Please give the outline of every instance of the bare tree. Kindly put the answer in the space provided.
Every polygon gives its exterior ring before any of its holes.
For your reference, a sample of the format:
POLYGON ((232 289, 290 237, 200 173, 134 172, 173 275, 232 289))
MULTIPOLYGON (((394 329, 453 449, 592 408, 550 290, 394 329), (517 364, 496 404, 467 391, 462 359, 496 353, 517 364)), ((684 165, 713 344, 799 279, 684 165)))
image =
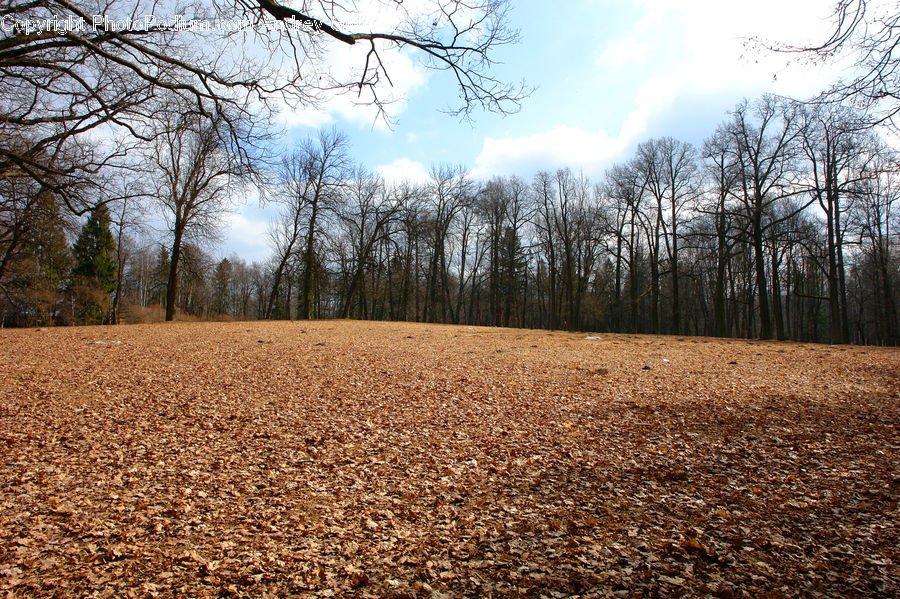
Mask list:
MULTIPOLYGON (((320 107, 335 94, 354 93, 357 103, 374 105, 387 120, 385 89, 391 88, 390 55, 408 49, 428 68, 446 72, 456 85, 458 101, 450 103, 449 110, 468 117, 474 109, 514 112, 528 92, 525 86, 503 82, 492 73, 495 50, 519 39, 508 23, 509 0, 429 0, 412 7, 396 0, 303 2, 296 9, 271 0, 242 0, 182 2, 178 0, 10 0, 0 3, 0 163, 0 181, 14 180, 18 190, 27 186, 53 195, 73 214, 84 215, 98 202, 115 199, 104 193, 104 178, 109 172, 128 167, 132 156, 161 133, 157 122, 169 119, 167 106, 172 96, 194 113, 198 128, 213 127, 234 158, 248 166, 260 155, 259 137, 269 131, 269 116, 278 109, 320 107), (364 47, 354 58, 356 65, 342 72, 331 69, 330 55, 345 46, 364 47), (373 6, 378 16, 371 30, 345 24, 363 22, 373 6)), ((0 250, 15 252, 24 222, 38 222, 21 211, 38 210, 36 202, 23 199, 16 204, 16 225, 0 234, 10 240, 0 250)))
POLYGON ((876 342, 889 345, 900 345, 900 315, 897 295, 900 290, 900 266, 897 259, 900 242, 900 179, 897 172, 896 158, 891 151, 883 147, 875 149, 873 160, 866 166, 865 177, 858 183, 857 196, 859 201, 853 207, 854 224, 858 231, 862 251, 856 273, 857 285, 861 289, 857 303, 859 307, 858 324, 860 342, 876 342))
POLYGON ((713 285, 713 333, 719 337, 727 335, 725 310, 726 288, 726 278, 736 242, 736 236, 740 227, 735 221, 735 212, 729 200, 735 195, 742 174, 738 167, 733 150, 733 135, 726 126, 721 126, 704 143, 702 153, 706 173, 707 195, 699 207, 699 212, 708 216, 712 222, 711 232, 715 241, 714 261, 715 265, 715 275, 713 285))
POLYGON ((679 335, 681 328, 681 309, 679 255, 680 230, 688 202, 696 196, 696 153, 693 146, 667 137, 648 141, 639 145, 634 165, 647 182, 647 191, 653 200, 652 211, 647 213, 643 219, 647 233, 650 237, 651 281, 651 308, 654 313, 651 318, 654 322, 654 327, 658 328, 660 288, 661 239, 665 250, 672 282, 672 311, 671 316, 672 332, 679 335))
POLYGON ((119 324, 119 312, 122 301, 125 271, 133 252, 137 249, 132 235, 142 230, 144 224, 141 209, 146 207, 141 201, 146 199, 146 190, 134 180, 125 179, 122 184, 123 189, 119 200, 111 205, 112 221, 116 243, 116 255, 117 271, 116 286, 114 293, 109 315, 109 323, 114 324, 119 324))
POLYGON ((519 301, 521 305, 520 326, 525 320, 524 313, 527 301, 528 273, 527 269, 528 255, 527 243, 523 239, 525 232, 525 225, 531 221, 534 213, 533 197, 527 183, 517 176, 511 176, 504 183, 507 197, 506 208, 506 223, 503 238, 503 250, 501 255, 503 288, 505 292, 505 302, 503 320, 504 326, 510 326, 514 303, 519 301))
POLYGON ((172 241, 166 298, 166 321, 172 320, 175 314, 179 266, 183 242, 187 239, 210 238, 216 235, 221 215, 226 208, 230 193, 237 181, 252 174, 249 166, 231 152, 216 125, 224 121, 207 121, 194 112, 180 112, 176 103, 160 122, 161 124, 149 158, 157 172, 156 198, 163 210, 172 236, 172 241))
POLYGON ((448 254, 451 230, 463 206, 473 198, 472 185, 466 170, 460 166, 441 165, 433 168, 427 194, 427 209, 430 252, 426 281, 425 303, 423 310, 423 319, 427 321, 444 321, 451 306, 448 254))
POLYGON ((309 183, 303 183, 307 195, 308 215, 305 225, 305 246, 302 257, 303 273, 301 292, 301 317, 309 319, 316 318, 315 286, 316 260, 316 239, 319 229, 321 213, 332 211, 339 200, 341 191, 352 168, 348 152, 348 142, 346 136, 336 130, 320 131, 318 138, 305 140, 300 152, 304 157, 302 163, 306 165, 303 174, 309 183))
POLYGON ((361 314, 366 314, 364 286, 364 277, 367 266, 372 266, 374 249, 391 233, 390 225, 397 218, 401 205, 393 191, 387 189, 383 180, 359 168, 351 183, 346 187, 340 207, 337 211, 340 226, 351 250, 347 272, 347 285, 340 316, 348 319, 354 295, 359 291, 361 298, 361 314))
POLYGON ((364 64, 352 81, 330 80, 331 89, 340 88, 357 92, 368 91, 372 102, 379 104, 378 85, 382 80, 390 81, 390 76, 381 55, 386 47, 407 47, 422 53, 427 67, 449 72, 457 85, 460 100, 450 111, 457 114, 469 115, 475 107, 504 113, 517 110, 521 101, 528 93, 526 85, 501 82, 491 72, 493 53, 498 47, 518 42, 518 33, 508 28, 507 19, 510 4, 508 0, 479 0, 468 2, 461 0, 435 1, 417 9, 407 7, 392 0, 379 0, 382 9, 393 10, 398 18, 390 29, 379 31, 350 31, 340 26, 340 22, 349 22, 359 15, 358 2, 318 2, 319 15, 298 11, 270 0, 237 0, 236 4, 257 16, 267 15, 283 21, 293 19, 339 42, 350 45, 365 44, 368 49, 364 64))
POLYGON ((666 250, 670 265, 672 284, 672 332, 680 335, 682 327, 681 296, 680 291, 681 273, 679 259, 680 230, 685 221, 690 202, 697 198, 697 183, 696 178, 697 170, 696 151, 691 144, 665 137, 662 141, 663 176, 669 191, 666 195, 668 216, 664 221, 667 225, 666 250))
POLYGON ((420 244, 426 232, 426 224, 424 200, 427 194, 420 188, 408 182, 403 182, 395 187, 394 191, 399 206, 398 225, 394 233, 395 254, 394 261, 401 272, 396 298, 397 308, 392 314, 397 320, 410 320, 410 302, 413 309, 412 319, 418 320, 420 300, 421 296, 418 275, 420 268, 420 244))
POLYGON ((760 320, 760 337, 765 339, 775 336, 769 291, 764 243, 768 231, 782 219, 791 217, 788 213, 775 217, 774 207, 783 200, 797 193, 793 161, 797 151, 795 141, 799 133, 794 112, 784 109, 784 105, 773 97, 766 96, 752 105, 744 101, 733 111, 728 130, 733 140, 733 159, 741 174, 740 185, 733 195, 739 202, 746 218, 748 234, 754 253, 754 269, 760 320))
POLYGON ((836 343, 849 343, 850 336, 844 253, 847 221, 845 213, 850 209, 854 196, 853 191, 865 166, 859 162, 867 157, 861 146, 875 143, 862 128, 859 116, 837 105, 803 106, 800 113, 804 121, 800 138, 810 178, 806 188, 825 216, 825 230, 826 252, 825 260, 817 264, 827 278, 831 342, 836 343))
MULTIPOLYGON (((558 294, 557 290, 559 286, 559 264, 557 256, 556 215, 556 201, 553 177, 549 172, 541 171, 535 175, 532 185, 532 190, 536 200, 537 210, 533 221, 546 266, 546 302, 544 308, 546 312, 545 323, 552 329, 557 329, 561 320, 558 294)), ((542 275, 542 265, 539 261, 536 277, 540 286, 542 275)))
POLYGON ((640 236, 638 221, 648 181, 644 175, 630 164, 614 165, 606 174, 601 197, 608 201, 600 213, 606 234, 612 234, 615 248, 612 252, 615 258, 614 293, 613 300, 614 326, 624 330, 624 303, 622 296, 625 266, 629 271, 628 282, 629 292, 630 324, 628 328, 631 332, 638 332, 638 308, 639 292, 637 271, 639 252, 638 247, 640 236))
POLYGON ((486 227, 488 253, 488 300, 492 323, 497 327, 501 322, 501 317, 503 301, 502 290, 502 264, 503 242, 505 221, 508 210, 509 199, 502 179, 497 178, 488 182, 481 190, 478 196, 480 216, 486 227))
POLYGON ((854 75, 833 85, 813 100, 813 104, 832 103, 851 105, 865 115, 869 124, 886 124, 897 128, 896 118, 900 110, 900 55, 897 51, 900 46, 900 7, 894 2, 876 2, 868 0, 837 0, 832 16, 834 27, 829 38, 819 44, 803 45, 780 44, 772 48, 777 51, 796 54, 822 61, 827 61, 840 57, 849 57, 856 67, 854 75))
POLYGON ((264 316, 267 320, 271 318, 284 274, 289 262, 296 257, 300 245, 307 232, 305 223, 313 198, 313 187, 315 182, 312 176, 313 160, 308 151, 313 147, 307 145, 283 158, 279 169, 277 185, 271 195, 280 207, 279 219, 271 225, 269 234, 274 251, 275 267, 272 278, 272 286, 264 316))
POLYGON ((636 212, 638 223, 643 231, 647 244, 648 259, 650 270, 650 332, 661 333, 661 315, 660 311, 662 270, 662 240, 667 237, 665 230, 665 216, 663 203, 668 192, 664 171, 660 145, 652 140, 639 144, 637 152, 631 163, 631 168, 638 173, 640 179, 646 182, 644 187, 649 201, 638 204, 642 209, 636 212))

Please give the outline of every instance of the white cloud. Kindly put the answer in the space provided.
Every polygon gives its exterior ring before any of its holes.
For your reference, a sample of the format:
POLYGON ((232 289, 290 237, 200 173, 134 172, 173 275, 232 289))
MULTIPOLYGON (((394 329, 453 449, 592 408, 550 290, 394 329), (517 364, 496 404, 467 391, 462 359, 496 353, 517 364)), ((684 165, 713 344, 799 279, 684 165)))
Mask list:
POLYGON ((495 175, 517 174, 523 176, 529 176, 540 170, 552 170, 569 167, 593 176, 599 175, 606 166, 620 155, 624 149, 620 139, 612 138, 604 131, 588 132, 577 127, 559 126, 547 132, 524 137, 496 139, 486 138, 472 175, 479 178, 489 178, 495 175))
POLYGON ((630 63, 642 64, 646 62, 649 54, 655 47, 655 45, 640 41, 634 37, 625 38, 608 42, 604 51, 597 59, 597 65, 608 67, 614 70, 618 70, 630 63))
MULTIPOLYGON (((667 12, 671 7, 671 0, 644 0, 645 9, 642 15, 635 25, 635 30, 639 32, 646 32, 665 22, 664 18, 667 12)), ((686 0, 689 4, 690 0, 686 0)))
POLYGON ((250 203, 242 206, 239 211, 229 214, 226 220, 227 233, 224 246, 228 248, 229 253, 234 252, 247 261, 263 261, 269 256, 271 252, 268 242, 268 229, 272 210, 268 211, 258 207, 254 204, 250 203))
POLYGON ((513 173, 522 174, 568 166, 596 177, 613 162, 626 159, 634 146, 645 139, 674 134, 684 118, 697 123, 700 136, 712 133, 716 122, 725 119, 725 112, 745 97, 752 99, 767 91, 794 97, 810 96, 827 87, 841 67, 795 63, 792 55, 770 52, 749 42, 756 35, 763 41, 801 44, 828 36, 831 5, 820 0, 760 0, 751 11, 744 5, 714 0, 686 0, 676 3, 665 0, 645 0, 645 9, 630 31, 623 32, 623 37, 604 43, 595 64, 602 69, 611 89, 621 89, 615 77, 638 77, 647 72, 633 99, 633 106, 617 134, 562 126, 531 135, 498 139, 486 138, 474 170, 480 176, 513 173))
MULTIPOLYGON (((650 27, 645 35, 663 35, 663 29, 670 29, 673 22, 684 23, 683 33, 670 42, 683 49, 684 57, 667 70, 649 78, 640 87, 634 99, 634 108, 627 117, 619 136, 624 145, 635 144, 644 138, 672 134, 664 128, 676 125, 675 106, 683 105, 688 98, 699 104, 721 107, 723 98, 730 96, 728 110, 745 97, 752 99, 768 92, 793 97, 809 97, 826 88, 838 75, 841 65, 800 64, 794 60, 794 55, 773 52, 754 44, 751 39, 756 33, 763 42, 773 43, 777 40, 800 44, 827 37, 829 7, 817 1, 807 0, 786 3, 767 0, 750 12, 738 5, 711 0, 688 0, 675 4, 664 4, 657 0, 648 0, 648 15, 655 15, 641 21, 637 27, 650 27), (647 22, 658 24, 660 30, 656 31, 647 22)), ((715 120, 722 120, 725 114, 709 114, 713 122, 706 133, 711 133, 715 120)))
POLYGON ((375 166, 375 170, 389 183, 398 183, 407 181, 413 183, 423 183, 429 180, 429 172, 421 163, 405 158, 399 158, 386 165, 375 166))

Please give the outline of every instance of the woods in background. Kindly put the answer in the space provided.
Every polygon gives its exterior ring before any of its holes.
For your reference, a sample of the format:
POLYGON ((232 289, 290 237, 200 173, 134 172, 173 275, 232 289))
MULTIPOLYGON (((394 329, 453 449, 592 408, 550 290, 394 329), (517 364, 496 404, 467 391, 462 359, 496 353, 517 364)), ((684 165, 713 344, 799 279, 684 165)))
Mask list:
POLYGON ((276 156, 272 116, 286 106, 315 108, 342 91, 386 118, 387 57, 403 48, 432 70, 451 74, 458 97, 453 111, 465 116, 477 109, 514 113, 530 89, 498 80, 491 69, 497 49, 519 40, 508 21, 509 0, 471 2, 423 0, 421 13, 391 0, 379 0, 382 31, 346 30, 368 7, 351 2, 304 3, 310 14, 274 2, 69 2, 41 0, 6 3, 0 10, 6 23, 113 21, 123 27, 46 28, 34 35, 19 25, 0 32, 0 325, 15 326, 200 318, 362 318, 644 333, 696 334, 896 345, 899 341, 897 155, 880 136, 894 140, 900 86, 895 55, 900 10, 874 11, 862 0, 836 3, 833 35, 820 46, 774 48, 821 61, 845 54, 856 58, 855 79, 835 84, 809 103, 767 97, 740 104, 699 147, 669 138, 647 140, 597 181, 566 168, 479 181, 460 166, 435 165, 426 182, 385 181, 352 160, 352 149, 341 132, 327 131, 276 156), (274 216, 269 229, 271 259, 249 264, 239 256, 213 258, 227 215, 255 189, 274 216), (132 25, 127 17, 153 10, 201 21, 220 19, 257 25, 245 36, 212 29, 184 35, 176 27, 132 25), (355 70, 331 70, 329 52, 360 43, 368 50, 355 70), (303 27, 274 27, 289 20, 303 27))
MULTIPOLYGON (((383 319, 578 330, 730 336, 896 345, 900 339, 897 296, 900 289, 898 178, 896 155, 849 110, 800 104, 767 97, 739 105, 699 148, 667 137, 641 143, 629 161, 612 166, 598 182, 567 169, 538 173, 530 182, 515 176, 476 181, 461 167, 435 166, 427 183, 387 182, 351 161, 351 147, 338 131, 325 131, 285 157, 268 181, 267 201, 277 213, 269 228, 272 259, 251 265, 236 256, 215 260, 207 236, 188 236, 176 241, 180 260, 173 267, 172 244, 178 225, 162 245, 135 238, 120 203, 91 216, 72 252, 65 247, 65 232, 74 230, 50 196, 31 213, 18 252, 4 257, 3 319, 7 325, 58 322, 98 322, 97 309, 121 305, 128 320, 159 319, 169 303, 182 317, 256 319, 333 318, 383 319)), ((204 192, 212 200, 226 189, 221 181, 204 192)), ((155 174, 171 181, 171 160, 155 174)), ((210 227, 222 215, 218 208, 207 217, 210 227)), ((185 224, 175 210, 169 222, 185 224)), ((163 206, 175 195, 166 187, 163 206)))

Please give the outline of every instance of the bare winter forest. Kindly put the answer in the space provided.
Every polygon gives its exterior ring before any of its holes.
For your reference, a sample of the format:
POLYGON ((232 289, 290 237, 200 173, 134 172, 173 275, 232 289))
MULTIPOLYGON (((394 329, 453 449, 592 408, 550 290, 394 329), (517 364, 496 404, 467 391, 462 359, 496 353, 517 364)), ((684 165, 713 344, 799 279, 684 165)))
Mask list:
MULTIPOLYGON (((356 161, 346 135, 328 127, 292 148, 275 150, 266 106, 276 101, 315 105, 327 90, 351 88, 380 108, 378 80, 385 74, 376 42, 384 38, 427 53, 435 66, 451 71, 460 81, 458 109, 465 115, 478 108, 512 113, 529 92, 494 79, 486 55, 516 40, 503 3, 491 0, 462 14, 446 6, 424 30, 408 13, 392 34, 343 34, 324 22, 270 2, 196 7, 198 17, 239 17, 258 22, 296 17, 304 27, 277 31, 261 41, 274 48, 270 61, 292 61, 337 44, 371 43, 372 51, 353 80, 318 79, 320 88, 290 69, 240 63, 227 68, 189 43, 184 33, 163 27, 30 33, 10 26, 0 60, 4 104, 0 222, 0 313, 5 326, 147 321, 176 318, 283 319, 333 317, 643 333, 668 333, 892 345, 899 342, 898 175, 893 140, 893 28, 879 32, 867 19, 864 2, 839 5, 834 39, 801 52, 825 59, 841 49, 861 53, 861 75, 808 102, 766 95, 737 105, 699 147, 668 137, 645 140, 632 155, 595 181, 567 168, 533 175, 474 179, 462 166, 434 165, 428 182, 386 181, 356 161), (226 215, 253 188, 273 215, 267 232, 271 258, 249 263, 239 255, 214 260, 212 253, 226 215), (478 29, 492 34, 476 43, 463 33, 478 29)), ((12 3, 2 9, 8 23, 104 15, 121 17, 131 4, 119 1, 92 7, 53 2, 12 3)), ((233 50, 239 38, 210 34, 209 43, 233 50)))
MULTIPOLYGON (((124 199, 112 215, 100 208, 92 221, 106 232, 112 312, 95 307, 90 285, 79 284, 84 258, 76 244, 74 269, 60 219, 55 226, 55 245, 21 243, 6 270, 5 320, 20 324, 99 322, 102 317, 139 321, 179 313, 198 318, 274 319, 347 317, 559 329, 713 335, 895 345, 898 341, 898 238, 900 211, 892 150, 855 123, 853 114, 764 98, 738 107, 700 149, 667 137, 645 142, 629 162, 614 166, 602 181, 592 181, 569 170, 539 173, 531 182, 516 177, 474 181, 461 168, 436 167, 428 184, 389 184, 352 162, 345 138, 333 131, 311 140, 281 162, 269 202, 278 206, 278 218, 270 227, 271 260, 249 263, 236 256, 215 261, 190 234, 210 233, 221 207, 215 194, 184 204, 181 190, 168 190, 158 205, 176 225, 169 245, 145 244, 129 233, 129 207, 124 199)), ((178 170, 168 162, 160 167, 159 176, 178 170)), ((180 137, 165 145, 188 142, 180 137)))

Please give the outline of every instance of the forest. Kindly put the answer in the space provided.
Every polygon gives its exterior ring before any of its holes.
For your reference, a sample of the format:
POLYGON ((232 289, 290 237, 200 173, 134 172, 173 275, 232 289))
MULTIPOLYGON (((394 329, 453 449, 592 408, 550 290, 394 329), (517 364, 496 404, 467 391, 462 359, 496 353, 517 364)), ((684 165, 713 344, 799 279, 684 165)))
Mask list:
MULTIPOLYGON (((159 43, 173 56, 190 52, 176 36, 137 30, 131 39, 109 34, 110 53, 98 53, 88 38, 75 49, 21 34, 9 36, 1 87, 20 100, 31 95, 42 100, 5 107, 0 214, 0 318, 4 326, 107 323, 181 319, 283 319, 348 318, 557 329, 735 337, 891 345, 900 341, 898 318, 900 218, 898 164, 889 120, 860 105, 858 88, 809 102, 769 95, 739 103, 699 147, 667 137, 646 140, 596 181, 568 168, 484 180, 473 177, 463 165, 433 164, 428 181, 387 181, 355 160, 347 136, 337 129, 323 130, 288 150, 278 145, 246 96, 261 92, 259 80, 221 79, 212 61, 207 71, 190 70, 173 58, 159 71, 159 43), (274 215, 268 230, 270 258, 250 263, 239 255, 221 256, 223 221, 252 195, 274 215), (84 138, 92 130, 96 138, 117 130, 124 140, 110 145, 84 138), (86 93, 83 69, 96 78, 86 93), (121 106, 112 98, 125 90, 121 106)), ((442 65, 461 75, 461 112, 480 107, 504 111, 527 95, 492 79, 487 69, 448 41, 442 65)), ((479 25, 491 24, 494 45, 513 42, 497 3, 488 2, 479 25)), ((373 93, 369 101, 380 106, 375 82, 385 65, 368 57, 355 87, 373 93)), ((263 1, 235 12, 289 18, 263 1)), ((44 9, 53 14, 54 2, 8 8, 6 15, 44 9)), ((293 80, 278 84, 302 96, 313 91, 293 80)), ((482 55, 491 48, 474 45, 466 50, 482 55)), ((409 33, 408 44, 420 49, 422 41, 409 33)))
POLYGON ((437 165, 426 183, 388 182, 354 162, 346 137, 337 130, 324 131, 281 158, 269 174, 266 201, 279 215, 269 226, 270 260, 248 263, 237 256, 214 259, 216 223, 226 212, 231 175, 216 167, 217 152, 199 156, 198 133, 186 126, 169 143, 183 145, 182 164, 157 160, 154 182, 198 160, 206 160, 210 187, 191 204, 172 202, 173 195, 136 194, 94 209, 76 236, 72 220, 50 197, 33 215, 40 224, 3 262, 4 322, 7 326, 112 322, 161 318, 171 300, 179 318, 232 319, 357 318, 559 329, 772 338, 827 342, 895 345, 898 341, 900 209, 896 154, 850 111, 766 97, 739 105, 700 148, 668 137, 642 142, 630 160, 612 167, 598 182, 568 169, 538 173, 531 181, 515 176, 476 181, 461 166, 437 165), (149 240, 141 226, 161 214, 183 225, 161 242, 149 240))

